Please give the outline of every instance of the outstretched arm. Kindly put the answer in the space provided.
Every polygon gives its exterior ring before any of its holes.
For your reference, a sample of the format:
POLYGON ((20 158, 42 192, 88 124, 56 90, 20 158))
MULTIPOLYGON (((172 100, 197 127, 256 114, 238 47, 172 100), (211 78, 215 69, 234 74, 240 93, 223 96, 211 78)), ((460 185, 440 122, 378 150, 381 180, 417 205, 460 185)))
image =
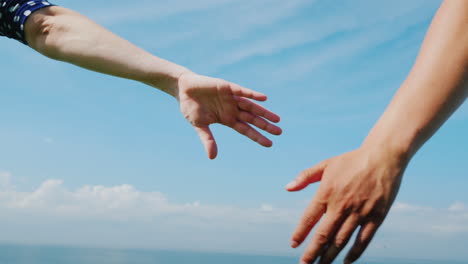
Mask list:
POLYGON ((465 100, 468 93, 468 0, 446 0, 441 6, 430 27, 414 67, 382 116, 372 129, 360 148, 351 152, 326 160, 315 166, 302 172, 296 179, 285 188, 289 191, 298 191, 315 182, 322 181, 312 201, 306 210, 292 237, 292 246, 297 247, 303 242, 313 227, 322 219, 302 257, 301 263, 312 263, 320 258, 320 263, 331 263, 345 246, 355 230, 359 229, 358 235, 346 258, 345 263, 351 263, 359 258, 384 220, 397 194, 404 171, 412 157, 418 150, 465 100))
POLYGON ((269 122, 279 122, 279 116, 248 99, 264 101, 268 98, 264 95, 224 80, 198 75, 183 67, 155 56, 143 50, 114 34, 87 18, 71 10, 62 7, 54 6, 38 10, 29 17, 25 25, 25 35, 29 46, 48 57, 73 64, 93 71, 138 81, 159 89, 173 96, 179 101, 182 113, 195 128, 199 134, 208 154, 209 158, 215 158, 217 154, 216 142, 208 126, 213 123, 220 123, 228 126, 245 135, 262 145, 268 147, 273 143, 250 125, 251 124, 274 135, 281 135, 281 129, 269 122))

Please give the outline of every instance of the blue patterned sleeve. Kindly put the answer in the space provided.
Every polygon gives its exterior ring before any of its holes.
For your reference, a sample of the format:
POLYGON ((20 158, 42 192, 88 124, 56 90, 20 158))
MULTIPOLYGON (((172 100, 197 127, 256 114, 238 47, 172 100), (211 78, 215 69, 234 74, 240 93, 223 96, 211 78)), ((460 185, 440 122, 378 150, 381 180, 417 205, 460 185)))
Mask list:
POLYGON ((52 4, 46 0, 0 0, 0 36, 5 36, 9 38, 15 39, 21 42, 26 45, 28 44, 25 38, 24 25, 29 16, 34 12, 42 8, 52 6, 52 4))

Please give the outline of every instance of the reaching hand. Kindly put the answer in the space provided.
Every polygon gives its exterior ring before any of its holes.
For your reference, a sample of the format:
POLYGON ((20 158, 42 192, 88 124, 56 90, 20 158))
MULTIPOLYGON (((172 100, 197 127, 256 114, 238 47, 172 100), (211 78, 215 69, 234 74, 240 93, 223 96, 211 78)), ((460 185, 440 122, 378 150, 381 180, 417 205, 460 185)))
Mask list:
POLYGON ((301 244, 318 221, 323 217, 301 259, 301 264, 313 263, 320 257, 319 264, 331 263, 345 246, 355 230, 359 228, 359 232, 353 245, 346 258, 345 263, 351 263, 357 260, 366 248, 387 214, 397 194, 402 176, 408 162, 387 155, 380 149, 378 154, 363 147, 352 152, 346 153, 322 162, 315 166, 304 171, 292 182, 285 187, 289 191, 300 191, 310 184, 322 181, 312 201, 306 210, 292 237, 291 246, 295 248, 301 244))
POLYGON ((181 111, 186 119, 193 125, 206 149, 209 158, 214 159, 217 154, 217 145, 209 126, 210 124, 219 123, 227 126, 248 137, 263 146, 268 147, 272 147, 272 141, 264 136, 251 126, 252 125, 265 131, 275 135, 281 135, 282 129, 270 122, 280 122, 280 116, 253 102, 249 99, 260 101, 267 101, 267 96, 224 80, 198 75, 190 72, 184 74, 179 78, 177 95, 180 105, 181 111))

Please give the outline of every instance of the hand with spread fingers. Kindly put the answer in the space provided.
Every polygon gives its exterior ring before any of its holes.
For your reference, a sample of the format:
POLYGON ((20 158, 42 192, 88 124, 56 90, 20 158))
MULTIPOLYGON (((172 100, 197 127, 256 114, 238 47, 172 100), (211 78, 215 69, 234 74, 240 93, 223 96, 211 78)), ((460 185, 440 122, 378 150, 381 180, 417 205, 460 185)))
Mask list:
POLYGON ((421 147, 468 97, 468 33, 466 26, 468 22, 468 0, 446 0, 442 4, 429 29, 413 69, 396 94, 384 113, 372 129, 359 149, 322 162, 318 165, 302 172, 297 179, 285 187, 289 191, 298 191, 304 189, 308 184, 321 181, 319 188, 306 211, 292 237, 292 246, 296 247, 303 242, 315 225, 319 224, 301 259, 304 264, 313 263, 318 260, 322 264, 332 263, 347 243, 354 231, 359 230, 355 241, 345 259, 345 263, 352 263, 361 256, 385 218, 397 194, 404 171, 410 160, 421 147))
POLYGON ((266 101, 268 96, 223 80, 200 75, 190 72, 183 74, 179 79, 177 98, 179 100, 181 111, 186 119, 192 124, 199 135, 202 142, 210 159, 214 159, 217 154, 217 145, 209 126, 210 124, 219 123, 227 126, 246 136, 264 147, 272 147, 272 141, 267 138, 252 127, 252 125, 269 133, 275 135, 280 135, 282 132, 281 128, 273 124, 280 121, 280 117, 276 114, 248 99, 260 101, 266 101))
POLYGON ((302 263, 313 263, 320 258, 319 263, 331 263, 345 246, 348 242, 354 231, 359 230, 356 240, 346 258, 346 263, 350 263, 358 259, 369 243, 388 212, 396 196, 406 164, 406 160, 395 160, 381 148, 377 149, 360 148, 354 151, 332 158, 302 172, 294 181, 287 185, 287 191, 300 191, 312 183, 321 181, 318 190, 304 214, 292 237, 291 246, 295 248, 302 243, 316 224, 317 228, 302 258, 302 263))

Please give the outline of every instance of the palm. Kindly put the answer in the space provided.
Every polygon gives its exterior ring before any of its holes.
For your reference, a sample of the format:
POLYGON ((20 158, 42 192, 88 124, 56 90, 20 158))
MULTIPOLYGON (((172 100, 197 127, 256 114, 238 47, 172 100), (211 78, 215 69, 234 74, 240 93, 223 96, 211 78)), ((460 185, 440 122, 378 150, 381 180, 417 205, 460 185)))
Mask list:
POLYGON ((180 78, 178 89, 178 98, 182 114, 193 125, 200 137, 210 158, 215 158, 217 154, 217 148, 216 143, 209 126, 214 123, 219 123, 227 126, 248 137, 263 146, 268 147, 272 145, 271 141, 248 124, 251 124, 263 130, 275 135, 281 134, 281 129, 269 122, 279 122, 279 116, 257 104, 246 98, 248 98, 260 101, 264 101, 268 98, 260 93, 247 89, 235 84, 222 80, 194 74, 190 73, 185 75, 180 78))

